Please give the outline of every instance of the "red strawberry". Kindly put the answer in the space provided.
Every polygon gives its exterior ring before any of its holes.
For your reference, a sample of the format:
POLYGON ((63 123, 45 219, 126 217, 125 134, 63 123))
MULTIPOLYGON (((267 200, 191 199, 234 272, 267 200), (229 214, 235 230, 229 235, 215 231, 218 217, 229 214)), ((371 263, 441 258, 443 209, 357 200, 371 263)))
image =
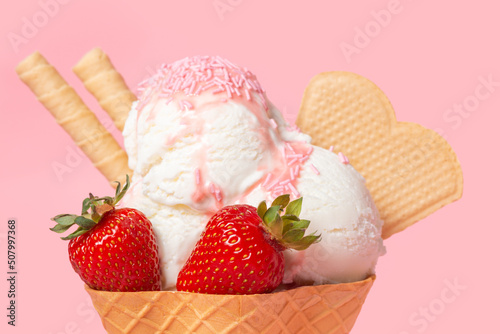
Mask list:
POLYGON ((219 294, 245 294, 264 293, 273 291, 282 281, 284 273, 284 258, 282 252, 288 248, 303 250, 313 243, 318 241, 319 236, 311 235, 304 237, 305 231, 310 222, 306 220, 301 220, 297 217, 301 209, 302 198, 289 203, 289 195, 284 195, 277 198, 268 210, 266 203, 262 202, 258 209, 248 205, 234 205, 225 207, 220 210, 209 220, 204 231, 190 256, 177 277, 177 290, 182 291, 219 294), (286 211, 283 216, 279 215, 285 207, 286 211))
POLYGON ((79 226, 75 232, 61 239, 70 241, 68 247, 70 261, 74 270, 87 285, 95 290, 118 291, 160 291, 160 273, 158 249, 155 236, 150 222, 143 213, 137 210, 128 208, 115 209, 114 207, 123 196, 129 186, 128 176, 126 184, 122 191, 118 183, 115 198, 109 197, 97 198, 92 195, 84 200, 81 216, 64 214, 53 218, 58 224, 50 230, 60 233, 64 232, 74 224, 79 226))

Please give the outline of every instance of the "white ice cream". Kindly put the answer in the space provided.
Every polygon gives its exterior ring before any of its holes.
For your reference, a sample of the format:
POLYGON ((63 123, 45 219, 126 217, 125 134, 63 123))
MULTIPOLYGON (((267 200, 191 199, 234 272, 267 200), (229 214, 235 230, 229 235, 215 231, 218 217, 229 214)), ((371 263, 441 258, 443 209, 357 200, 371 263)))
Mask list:
MULTIPOLYGON (((366 187, 364 178, 349 164, 343 164, 337 155, 320 147, 315 147, 313 152, 303 167, 298 183, 297 189, 303 198, 303 203, 301 217, 311 221, 308 231, 312 232, 316 231, 322 235, 321 242, 313 245, 304 251, 297 251, 289 250, 285 252, 286 263, 284 283, 292 282, 322 284, 328 283, 351 282, 361 280, 373 273, 379 256, 385 253, 381 235, 382 224, 378 212, 366 187), (314 172, 312 166, 318 170, 319 175, 314 172)), ((249 202, 254 205, 258 204, 263 194, 259 188, 247 197, 249 202)))
POLYGON ((263 199, 269 200, 283 193, 291 193, 293 197, 303 196, 302 218, 311 220, 310 232, 317 231, 322 234, 322 241, 303 252, 287 251, 285 281, 328 283, 360 280, 373 272, 378 256, 384 253, 381 236, 382 222, 360 175, 348 164, 342 163, 336 154, 309 144, 311 138, 287 126, 278 110, 268 101, 253 74, 218 57, 194 57, 164 67, 143 86, 139 102, 134 104, 123 131, 130 167, 134 170, 132 189, 122 202, 124 206, 134 207, 144 212, 152 222, 159 241, 164 290, 175 287, 177 275, 191 252, 208 219, 218 209, 228 204, 245 203, 256 205, 263 199))

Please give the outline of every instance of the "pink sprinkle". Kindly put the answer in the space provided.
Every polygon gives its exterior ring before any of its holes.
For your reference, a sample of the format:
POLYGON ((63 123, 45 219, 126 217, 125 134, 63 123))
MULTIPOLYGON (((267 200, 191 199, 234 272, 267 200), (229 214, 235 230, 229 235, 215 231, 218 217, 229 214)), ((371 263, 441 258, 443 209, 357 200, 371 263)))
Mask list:
POLYGON ((252 89, 256 91, 260 91, 257 87, 257 85, 252 81, 254 80, 249 80, 247 81, 249 85, 250 85, 252 89))
POLYGON ((205 79, 207 81, 212 78, 212 71, 209 69, 207 69, 207 75, 205 79))
POLYGON ((265 180, 262 184, 262 187, 265 187, 269 181, 272 175, 273 174, 269 173, 268 174, 265 180))
POLYGON ((312 153, 313 149, 313 148, 314 147, 310 146, 306 154, 306 155, 310 155, 312 153))
POLYGON ((191 86, 193 80, 192 75, 192 71, 188 77, 184 79, 184 81, 181 86, 181 89, 185 90, 186 88, 191 86))
POLYGON ((339 151, 338 156, 340 160, 343 164, 349 164, 349 161, 347 157, 341 152, 340 153, 339 151))
POLYGON ((299 159, 300 164, 301 163, 309 159, 309 156, 307 155, 299 159))
POLYGON ((287 154, 288 154, 286 151, 286 150, 284 146, 280 146, 280 149, 281 153, 285 158, 285 159, 287 158, 287 154))
POLYGON ((194 90, 195 87, 197 82, 193 80, 188 93, 189 95, 193 94, 194 90))
POLYGON ((168 105, 173 99, 174 98, 170 97, 166 99, 165 104, 166 105, 168 105))
POLYGON ((247 100, 251 101, 249 100, 251 100, 251 96, 249 91, 246 87, 245 89, 245 93, 247 100))
POLYGON ((169 90, 165 90, 157 96, 159 96, 161 98, 166 98, 171 97, 172 93, 173 92, 169 90))
POLYGON ((211 184, 210 182, 209 187, 209 192, 213 194, 215 192, 215 188, 212 182, 211 184))
POLYGON ((304 156, 301 154, 290 154, 286 157, 291 158, 301 158, 304 156))
POLYGON ((290 182, 290 179, 286 179, 286 180, 279 182, 279 185, 284 185, 290 182))
POLYGON ((225 91, 224 90, 224 88, 221 88, 221 87, 217 89, 212 92, 212 94, 216 95, 215 94, 225 91))
POLYGON ((330 146, 329 149, 330 152, 333 152, 334 148, 334 146, 330 146))
POLYGON ((260 95, 261 99, 266 111, 269 109, 269 106, 268 106, 265 98, 262 92, 259 92, 259 97, 260 95))
POLYGON ((293 185, 294 184, 290 183, 288 185, 289 188, 296 197, 299 197, 300 195, 300 194, 297 190, 293 185))
POLYGON ((257 88, 257 90, 264 92, 266 91, 261 88, 263 87, 261 87, 259 82, 257 81, 255 81, 255 84, 257 88))
POLYGON ((149 78, 148 78, 146 79, 145 79, 138 84, 138 86, 142 88, 142 86, 146 85, 149 81, 149 78))
POLYGON ((220 85, 222 85, 226 83, 221 79, 219 77, 215 77, 214 80, 214 81, 220 85))
POLYGON ((274 198, 275 198, 283 194, 280 192, 274 192, 270 195, 274 198))
POLYGON ((228 96, 231 100, 232 96, 232 95, 230 87, 228 85, 224 86, 226 87, 226 91, 228 95, 228 96))
POLYGON ((318 175, 320 174, 316 167, 312 164, 311 163, 310 167, 313 171, 314 173, 318 175))
POLYGON ((291 145, 287 142, 286 144, 285 144, 288 149, 294 154, 296 153, 291 145))
POLYGON ((183 100, 183 103, 185 107, 189 110, 192 110, 193 109, 193 105, 188 101, 187 100, 183 100))
POLYGON ((239 87, 238 84, 237 80, 236 79, 233 75, 231 78, 231 82, 235 85, 233 86, 239 87))
POLYGON ((179 86, 181 85, 181 81, 180 78, 178 78, 174 86, 173 90, 174 92, 178 90, 179 86))
POLYGON ((226 64, 230 67, 237 69, 237 66, 233 64, 233 63, 226 59, 223 60, 225 64, 226 64))
POLYGON ((138 91, 140 93, 139 100, 143 102, 138 104, 138 110, 142 109, 146 103, 145 99, 149 92, 160 92, 166 94, 161 97, 168 98, 177 92, 181 92, 187 95, 197 95, 206 90, 214 84, 217 86, 209 90, 219 89, 214 94, 221 92, 226 91, 229 97, 236 96, 244 96, 249 100, 255 99, 253 92, 260 96, 260 101, 267 111, 269 107, 262 88, 253 73, 230 62, 220 57, 200 56, 187 57, 171 64, 165 64, 161 65, 156 74, 140 83, 138 91), (248 91, 243 92, 240 88, 244 90, 246 86, 248 91))
POLYGON ((295 175, 298 176, 300 168, 300 165, 296 165, 294 172, 295 175))
POLYGON ((294 169, 290 169, 289 171, 290 175, 290 178, 292 181, 295 180, 295 176, 294 169))
POLYGON ((279 181, 278 177, 277 179, 274 180, 267 188, 267 190, 272 189, 279 181))
POLYGON ((290 160, 287 165, 290 166, 294 164, 296 161, 297 163, 297 160, 299 159, 295 158, 291 160, 290 160))
POLYGON ((217 201, 220 202, 221 202, 222 198, 221 191, 218 189, 216 189, 215 192, 215 196, 217 201))
POLYGON ((275 129, 278 127, 276 122, 275 120, 271 118, 270 120, 271 126, 275 129))
POLYGON ((274 193, 275 192, 278 192, 284 190, 284 186, 282 185, 280 185, 273 188, 274 193))
MULTIPOLYGON (((203 90, 206 90, 216 85, 216 83, 214 82, 212 82, 203 87, 203 90)), ((201 89, 201 85, 197 90, 197 91, 201 89)))
POLYGON ((227 102, 227 99, 224 98, 222 99, 219 100, 224 103, 227 102))
POLYGON ((199 87, 198 85, 198 87, 194 93, 194 95, 199 95, 199 94, 202 90, 202 89, 206 88, 205 89, 207 88, 200 85, 199 87))
POLYGON ((201 177, 199 168, 196 168, 195 171, 195 181, 197 185, 199 185, 201 181, 201 177))

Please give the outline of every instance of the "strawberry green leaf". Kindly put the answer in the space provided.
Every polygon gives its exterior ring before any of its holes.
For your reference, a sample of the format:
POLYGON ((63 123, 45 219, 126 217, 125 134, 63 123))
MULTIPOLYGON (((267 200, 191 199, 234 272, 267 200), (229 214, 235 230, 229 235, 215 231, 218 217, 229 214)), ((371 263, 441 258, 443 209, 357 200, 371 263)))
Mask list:
POLYGON ((294 221, 298 221, 300 220, 297 216, 288 214, 286 214, 281 217, 284 219, 288 219, 294 221))
POLYGON ((320 235, 313 234, 304 237, 306 229, 310 226, 310 221, 301 219, 297 216, 300 214, 302 206, 302 198, 289 202, 290 195, 281 195, 272 202, 272 206, 266 211, 266 205, 264 201, 259 205, 258 212, 262 219, 267 230, 272 236, 284 249, 291 248, 297 250, 303 250, 307 248, 312 244, 320 241, 320 235), (280 215, 285 208, 285 214, 280 215))
POLYGON ((302 204, 302 197, 300 198, 295 200, 289 203, 287 207, 286 208, 285 214, 290 215, 294 215, 298 217, 300 215, 302 204))
MULTIPOLYGON (((284 219, 285 224, 284 225, 283 230, 283 234, 286 234, 289 230, 296 229, 307 229, 310 223, 310 221, 306 220, 292 221, 294 220, 284 219)), ((285 217, 284 215, 282 218, 285 217)))
POLYGON ((257 211, 258 214, 261 219, 263 219, 264 215, 267 210, 267 206, 265 201, 262 201, 259 205, 257 211))
POLYGON ((280 211, 288 205, 290 201, 290 196, 289 194, 285 194, 278 197, 272 202, 271 206, 274 206, 279 205, 280 207, 280 211))
MULTIPOLYGON (((120 195, 121 189, 121 183, 118 181, 113 181, 116 182, 118 184, 116 188, 115 194, 115 198, 118 197, 119 193, 120 195)), ((128 178, 128 175, 127 176, 128 178)))
POLYGON ((91 215, 91 219, 89 220, 96 221, 100 221, 101 216, 99 215, 101 214, 97 213, 97 208, 94 208, 94 209, 91 215))
POLYGON ((283 235, 283 241, 286 243, 293 243, 298 241, 303 237, 305 233, 305 229, 292 229, 283 235))
POLYGON ((78 216, 74 221, 77 225, 84 229, 88 230, 95 226, 96 224, 96 222, 90 219, 86 218, 82 216, 78 216))
POLYGON ((112 206, 113 206, 114 202, 114 198, 113 198, 109 196, 106 196, 101 199, 104 200, 104 203, 108 204, 112 206))
POLYGON ((81 227, 79 227, 76 231, 65 237, 61 237, 62 240, 70 240, 79 236, 89 231, 81 227))
POLYGON ((121 200, 130 186, 129 176, 126 174, 126 182, 123 188, 119 182, 115 193, 116 197, 112 197, 108 196, 100 197, 95 196, 90 192, 88 198, 84 199, 82 203, 82 211, 80 216, 67 214, 58 215, 51 219, 56 221, 57 225, 49 229, 57 233, 61 233, 69 229, 73 224, 77 224, 78 228, 74 232, 67 236, 62 238, 64 240, 69 240, 84 233, 92 228, 99 223, 103 215, 114 208, 117 203, 121 200))
POLYGON ((51 219, 53 220, 60 225, 65 226, 69 226, 73 225, 75 220, 77 217, 77 215, 66 214, 62 214, 54 217, 51 219))
POLYGON ((263 217, 263 220, 265 224, 269 227, 270 227, 270 223, 275 220, 278 215, 280 208, 280 206, 272 206, 266 211, 263 217))
POLYGON ((283 221, 279 215, 277 215, 275 219, 271 222, 269 227, 270 227, 272 233, 276 238, 280 239, 282 238, 283 222, 283 221))
POLYGON ((294 228, 303 229, 307 229, 309 227, 310 223, 310 221, 308 220, 301 220, 299 221, 294 223, 294 228))
POLYGON ((126 176, 126 182, 123 188, 118 191, 118 188, 122 186, 121 185, 120 182, 116 181, 118 184, 117 190, 114 202, 113 204, 117 204, 123 197, 130 186, 130 182, 128 174, 126 176))
POLYGON ((294 221, 289 219, 284 219, 282 215, 283 224, 283 228, 282 233, 283 235, 290 230, 293 226, 294 221))
POLYGON ((86 213, 90 207, 91 205, 91 200, 90 198, 86 198, 83 200, 82 209, 82 214, 86 213))
POLYGON ((307 249, 309 246, 320 241, 320 235, 309 235, 304 237, 300 240, 291 244, 286 245, 288 246, 288 247, 298 251, 307 249))
POLYGON ((52 228, 49 229, 52 231, 58 233, 62 233, 68 230, 71 226, 71 225, 64 226, 64 225, 57 224, 52 228))

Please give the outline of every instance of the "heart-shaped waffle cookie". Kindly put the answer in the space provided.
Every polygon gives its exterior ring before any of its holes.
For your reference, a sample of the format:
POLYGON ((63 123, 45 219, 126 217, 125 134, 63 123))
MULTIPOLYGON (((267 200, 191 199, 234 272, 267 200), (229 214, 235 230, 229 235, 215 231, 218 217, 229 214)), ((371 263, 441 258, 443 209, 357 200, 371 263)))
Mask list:
POLYGON ((312 135, 313 144, 326 148, 333 146, 335 151, 345 154, 353 166, 365 177, 367 186, 384 221, 383 238, 387 238, 393 234, 401 231, 447 204, 460 198, 463 190, 463 180, 461 168, 454 152, 448 143, 435 132, 413 123, 397 122, 393 108, 385 94, 372 82, 357 74, 346 72, 327 72, 315 76, 306 88, 297 120, 297 124, 303 132, 312 135))

